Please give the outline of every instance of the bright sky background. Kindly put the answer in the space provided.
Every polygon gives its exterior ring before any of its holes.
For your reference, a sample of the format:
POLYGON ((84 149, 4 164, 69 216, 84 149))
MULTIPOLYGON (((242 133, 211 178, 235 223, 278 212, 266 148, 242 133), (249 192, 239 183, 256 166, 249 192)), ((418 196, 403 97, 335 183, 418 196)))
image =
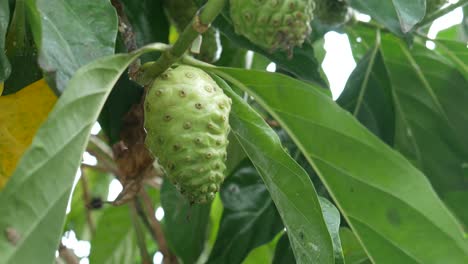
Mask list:
MULTIPOLYGON (((327 51, 322 67, 330 83, 333 98, 336 100, 343 90, 348 78, 356 66, 356 63, 353 58, 351 49, 348 38, 346 34, 340 34, 336 32, 328 32, 325 36, 325 50, 327 51)), ((72 231, 66 233, 62 240, 63 244, 67 247, 73 249, 76 255, 83 258, 79 264, 89 264, 88 258, 91 247, 89 241, 85 241, 77 240, 76 234, 72 231)), ((429 38, 435 38, 438 32, 445 29, 462 22, 463 16, 461 8, 459 8, 445 16, 438 19, 432 25, 428 34, 429 38)), ((109 187, 109 194, 106 200, 113 201, 121 191, 122 187, 118 180, 113 179, 109 187)), ((90 165, 96 164, 96 158, 86 152, 83 154, 83 162, 90 165)), ((154 256, 153 260, 154 264, 162 264, 162 254, 158 251, 154 256)), ((164 211, 160 206, 155 213, 158 220, 161 220, 164 216, 164 211)), ((95 135, 102 129, 97 122, 93 127, 91 133, 95 135)), ((276 71, 276 64, 270 63, 267 68, 268 71, 276 71)), ((370 18, 365 15, 359 15, 357 19, 368 22, 370 18)), ((77 171, 77 176, 75 180, 76 185, 82 172, 77 171)), ((431 48, 433 43, 428 42, 427 47, 431 48)), ((70 203, 67 212, 67 214, 70 210, 70 203)), ((459 1, 449 1, 454 3, 459 1)))

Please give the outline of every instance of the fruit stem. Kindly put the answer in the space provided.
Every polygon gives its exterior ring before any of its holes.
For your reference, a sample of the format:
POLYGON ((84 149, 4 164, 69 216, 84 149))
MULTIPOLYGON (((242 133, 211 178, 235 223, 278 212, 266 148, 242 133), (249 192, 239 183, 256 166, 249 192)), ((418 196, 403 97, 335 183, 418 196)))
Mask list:
POLYGON ((182 56, 191 45, 198 35, 202 33, 208 29, 211 23, 218 15, 222 10, 227 0, 209 0, 198 12, 196 16, 180 35, 173 47, 163 53, 154 64, 145 69, 141 75, 137 80, 137 82, 144 86, 150 84, 152 80, 161 74, 165 71, 182 56))
POLYGON ((460 1, 445 8, 439 10, 428 16, 427 16, 419 23, 418 28, 422 28, 432 24, 433 21, 447 14, 460 7, 462 7, 468 4, 468 0, 460 0, 460 1))

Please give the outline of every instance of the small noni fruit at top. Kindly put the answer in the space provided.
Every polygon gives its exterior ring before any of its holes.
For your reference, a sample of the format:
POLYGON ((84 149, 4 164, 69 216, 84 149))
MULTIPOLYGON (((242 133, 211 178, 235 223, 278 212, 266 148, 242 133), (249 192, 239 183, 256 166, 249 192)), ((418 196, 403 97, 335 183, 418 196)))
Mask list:
POLYGON ((310 22, 313 17, 314 2, 311 0, 230 0, 230 14, 236 33, 244 36, 252 42, 270 51, 278 49, 290 51, 296 46, 301 46, 311 32, 310 22))
POLYGON ((155 79, 146 96, 144 105, 145 111, 146 146, 158 160, 165 170, 168 178, 191 203, 205 203, 213 200, 225 177, 224 175, 228 135, 230 128, 228 120, 232 101, 209 75, 200 69, 189 66, 180 66, 170 69, 155 79))
POLYGON ((349 21, 353 14, 353 12, 348 3, 347 0, 315 0, 316 6, 314 13, 315 18, 321 23, 325 25, 332 26, 338 26, 343 24, 349 21))
MULTIPOLYGON (((179 33, 181 33, 185 28, 192 20, 197 12, 198 8, 194 0, 164 0, 164 6, 167 14, 170 19, 179 33)), ((202 42, 199 53, 195 55, 196 58, 209 63, 213 63, 217 61, 220 57, 222 49, 219 33, 217 29, 210 27, 206 32, 202 34, 202 42)))

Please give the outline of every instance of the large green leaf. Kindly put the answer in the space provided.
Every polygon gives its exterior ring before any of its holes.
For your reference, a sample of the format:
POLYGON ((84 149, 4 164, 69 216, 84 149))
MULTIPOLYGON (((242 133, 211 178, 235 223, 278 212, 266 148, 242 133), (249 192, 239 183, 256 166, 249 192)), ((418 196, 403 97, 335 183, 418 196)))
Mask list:
POLYGON ((164 181, 161 191, 161 203, 165 213, 163 223, 164 233, 169 246, 174 253, 183 260, 183 263, 195 263, 204 249, 207 233, 207 229, 210 216, 210 204, 196 205, 190 205, 186 198, 182 196, 173 184, 168 181, 164 181))
MULTIPOLYGON (((332 238, 335 258, 335 263, 344 263, 344 259, 339 232, 340 226, 340 214, 338 210, 330 201, 323 197, 319 197, 320 204, 328 230, 332 238)), ((283 264, 294 263, 295 261, 292 249, 288 238, 285 233, 280 239, 278 243, 276 248, 274 257, 273 264, 283 264)))
POLYGON ((250 161, 246 160, 238 166, 234 172, 227 178, 220 191, 224 207, 223 215, 221 221, 217 239, 207 263, 240 263, 244 260, 251 250, 272 240, 283 228, 283 224, 266 188, 261 179, 258 173, 250 161))
POLYGON ((348 80, 345 88, 343 92, 337 100, 338 104, 340 105, 351 113, 372 132, 392 147, 395 134, 395 118, 394 107, 389 80, 387 75, 385 66, 383 64, 382 57, 379 52, 379 46, 374 45, 358 64, 348 80))
POLYGON ((97 226, 96 233, 91 241, 91 253, 89 257, 90 263, 109 264, 121 264, 134 263, 135 256, 139 253, 136 244, 135 234, 130 214, 131 210, 127 204, 119 207, 110 207, 106 208, 103 214, 100 218, 97 226))
POLYGON ((425 0, 384 0, 386 1, 378 0, 351 0, 350 3, 352 7, 362 12, 370 15, 379 22, 396 34, 408 33, 425 15, 425 0))
POLYGON ((468 56, 466 43, 448 40, 436 40, 437 47, 437 51, 438 51, 447 58, 452 61, 452 62, 464 76, 467 81, 468 79, 468 56))
POLYGON ((340 228, 339 232, 342 244, 344 256, 345 258, 346 264, 371 264, 371 263, 366 253, 362 247, 360 243, 353 232, 348 228, 344 227, 340 228))
POLYGON ((47 120, 38 131, 30 147, 24 154, 11 178, 0 194, 0 230, 9 230, 19 236, 18 241, 10 241, 4 236, 0 236, 0 251, 2 255, 0 263, 51 263, 54 259, 64 221, 66 207, 72 184, 91 130, 108 95, 122 73, 134 59, 143 53, 161 49, 161 45, 155 44, 144 48, 135 53, 111 56, 96 61, 80 69, 70 81, 65 92, 61 96, 47 120))
POLYGON ((302 48, 295 48, 293 57, 289 59, 288 54, 281 52, 273 52, 266 51, 253 44, 243 37, 236 34, 233 27, 225 17, 220 15, 215 21, 214 24, 229 40, 244 48, 260 53, 272 61, 278 64, 279 67, 283 68, 292 74, 304 80, 312 82, 322 86, 326 88, 327 85, 319 71, 320 66, 314 55, 314 50, 312 45, 308 43, 305 43, 302 48))
MULTIPOLYGON (((232 99, 233 103, 230 121, 232 128, 232 132, 237 138, 262 178, 272 198, 287 230, 298 263, 333 263, 333 248, 330 235, 325 224, 315 189, 308 175, 285 151, 277 135, 267 124, 260 115, 253 110, 246 102, 230 89, 225 82, 218 77, 214 76, 218 83, 232 99)), ((212 67, 206 70, 214 70, 212 67)), ((223 72, 215 71, 221 74, 223 72)))
POLYGON ((115 42, 117 31, 117 15, 109 0, 89 0, 73 1, 67 0, 61 1, 39 0, 26 0, 30 13, 30 21, 33 31, 35 41, 39 49, 39 64, 49 78, 54 78, 54 81, 49 82, 59 93, 63 92, 69 80, 80 67, 100 57, 114 53, 115 42))
POLYGON ((11 71, 10 65, 6 56, 4 52, 5 48, 5 39, 8 27, 10 15, 9 5, 8 1, 1 1, 0 4, 0 82, 4 82, 8 77, 11 71))
MULTIPOLYGON (((386 145, 365 128, 353 117, 315 87, 308 84, 279 74, 226 68, 219 68, 210 70, 219 75, 248 92, 270 112, 283 125, 312 164, 330 192, 345 217, 362 242, 374 262, 381 263, 464 263, 468 261, 468 244, 459 225, 435 193, 426 177, 401 155, 386 145)), ((258 139, 254 146, 262 147, 258 139)), ((297 188, 290 185, 291 191, 297 188)), ((262 152, 271 153, 263 148, 262 152)))
POLYGON ((452 50, 448 57, 454 59, 454 63, 459 67, 460 71, 453 67, 449 61, 416 42, 410 51, 406 44, 400 40, 390 35, 382 36, 381 51, 390 79, 393 99, 395 103, 396 122, 395 129, 395 147, 425 173, 440 196, 455 212, 459 217, 466 216, 462 219, 466 227, 468 227, 468 220, 466 210, 462 209, 468 195, 468 178, 466 174, 466 166, 468 158, 468 142, 466 138, 468 131, 468 81, 460 72, 467 74, 462 54, 455 55, 457 51, 456 46, 449 46, 452 50), (454 196, 466 198, 461 200, 454 199, 454 196))

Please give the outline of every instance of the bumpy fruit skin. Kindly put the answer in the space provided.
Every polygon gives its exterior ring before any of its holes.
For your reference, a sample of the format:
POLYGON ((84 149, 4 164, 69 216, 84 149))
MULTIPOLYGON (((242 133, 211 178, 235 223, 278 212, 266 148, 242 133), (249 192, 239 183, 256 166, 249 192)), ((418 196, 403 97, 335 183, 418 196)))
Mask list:
POLYGON ((253 43, 270 51, 278 49, 290 51, 296 46, 301 46, 307 37, 311 32, 310 22, 313 17, 314 2, 311 0, 230 0, 230 14, 236 33, 244 36, 253 43))
POLYGON ((350 20, 352 16, 352 10, 349 6, 346 0, 315 0, 316 4, 316 7, 314 11, 315 18, 321 23, 325 25, 332 26, 338 26, 344 24, 350 20))
POLYGON ((227 138, 230 128, 228 120, 232 101, 224 94, 222 90, 210 76, 201 70, 190 66, 178 66, 177 68, 168 70, 155 80, 148 92, 145 99, 145 128, 147 132, 146 145, 164 168, 169 179, 191 203, 205 203, 213 200, 224 179, 226 152, 228 142, 227 138))
MULTIPOLYGON (((191 21, 197 12, 198 8, 193 0, 165 0, 164 3, 165 9, 168 16, 173 23, 179 33, 183 31, 185 28, 191 21)), ((209 63, 213 63, 217 61, 220 57, 222 49, 220 41, 219 33, 217 29, 210 27, 206 32, 202 34, 203 39, 201 45, 199 54, 195 55, 196 58, 209 63)))

